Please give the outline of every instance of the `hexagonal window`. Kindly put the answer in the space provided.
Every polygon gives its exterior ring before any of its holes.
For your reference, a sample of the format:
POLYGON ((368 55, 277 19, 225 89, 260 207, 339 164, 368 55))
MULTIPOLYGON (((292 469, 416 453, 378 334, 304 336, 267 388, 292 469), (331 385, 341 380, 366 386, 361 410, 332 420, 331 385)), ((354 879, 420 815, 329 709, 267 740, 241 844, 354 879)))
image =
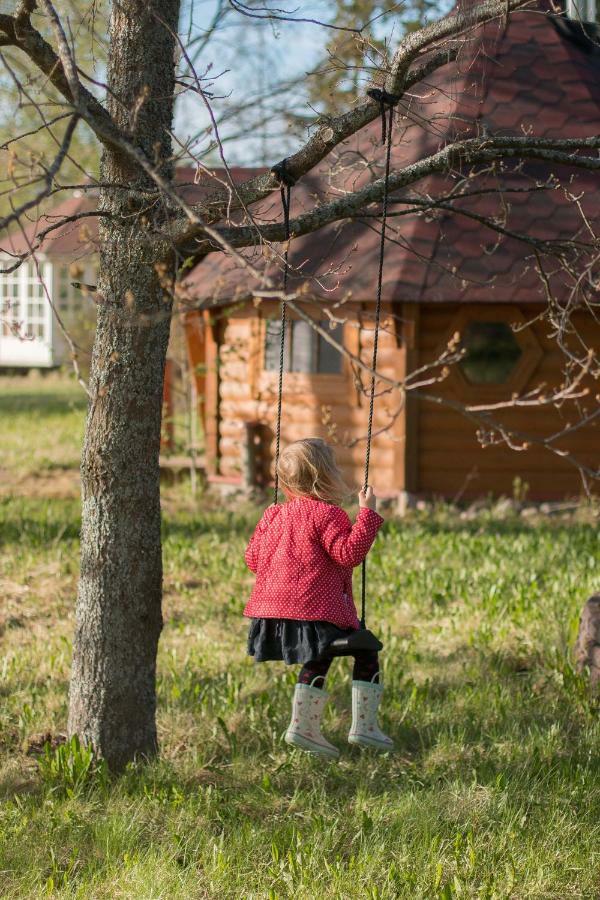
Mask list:
POLYGON ((484 385, 503 384, 508 380, 522 354, 522 350, 509 324, 504 321, 471 320, 467 323, 463 330, 460 346, 466 353, 458 364, 463 374, 469 382, 475 385, 484 385))

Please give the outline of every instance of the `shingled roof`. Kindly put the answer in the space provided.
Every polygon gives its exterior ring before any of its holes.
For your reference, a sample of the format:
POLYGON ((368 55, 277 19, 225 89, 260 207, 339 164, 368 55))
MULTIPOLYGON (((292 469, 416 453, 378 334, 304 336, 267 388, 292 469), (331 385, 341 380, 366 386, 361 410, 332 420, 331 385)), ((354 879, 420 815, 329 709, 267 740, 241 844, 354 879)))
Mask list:
MULTIPOLYGON (((499 20, 474 29, 466 40, 462 38, 459 59, 439 69, 426 84, 420 84, 397 114, 392 166, 397 169, 426 157, 455 138, 482 133, 547 137, 586 136, 600 133, 600 51, 589 41, 575 35, 566 20, 549 15, 545 0, 540 5, 511 14, 508 25, 499 20)), ((472 216, 495 217, 507 230, 544 239, 587 238, 581 211, 593 226, 600 224, 600 210, 594 200, 598 187, 598 174, 532 161, 523 166, 505 165, 503 171, 478 179, 477 188, 489 191, 457 202, 454 212, 410 213, 391 219, 383 289, 384 299, 394 301, 531 303, 543 300, 542 286, 533 265, 530 247, 512 237, 499 235, 472 216), (544 184, 552 174, 558 177, 557 185, 530 191, 534 183, 544 184)), ((343 221, 291 242, 292 288, 304 281, 313 292, 334 301, 349 296, 365 301, 374 297, 379 239, 377 218, 343 221)), ((381 175, 382 157, 379 124, 374 123, 345 143, 293 189, 293 217, 381 175)), ((185 280, 191 295, 206 305, 248 296, 254 285, 245 268, 220 253, 212 253, 185 280)), ((93 210, 97 199, 90 192, 77 193, 2 243, 0 249, 21 253, 50 223, 93 210)), ((98 223, 91 217, 61 225, 44 240, 43 252, 78 257, 96 249, 98 223)), ((426 179, 395 197, 394 211, 407 211, 406 200, 445 196, 457 187, 460 171, 456 170, 426 179)), ((208 175, 195 185, 193 169, 179 169, 177 175, 184 197, 193 202, 211 187, 208 175)), ((259 246, 242 252, 258 268, 269 271, 279 284, 281 262, 259 246)), ((277 193, 251 210, 257 222, 279 221, 282 215, 277 193)), ((557 295, 569 290, 559 269, 550 276, 557 295)), ((238 168, 231 170, 236 183, 251 177, 261 170, 238 168)))
MULTIPOLYGON (((482 133, 547 137, 577 137, 598 134, 600 122, 600 53, 590 41, 574 40, 567 23, 548 14, 546 5, 512 13, 508 25, 498 20, 473 30, 456 61, 438 70, 426 85, 420 85, 407 106, 399 110, 392 166, 401 168, 432 153, 454 138, 482 133)), ((522 167, 508 163, 500 173, 477 179, 477 189, 489 192, 457 202, 458 213, 409 214, 393 219, 386 255, 384 299, 397 301, 538 303, 544 297, 529 245, 512 237, 502 236, 468 215, 495 217, 503 227, 518 233, 546 239, 589 238, 581 213, 571 197, 576 195, 590 223, 599 225, 600 214, 594 198, 598 188, 598 174, 530 161, 522 167), (559 179, 552 186, 531 191, 536 182, 543 185, 552 174, 559 179)), ((313 292, 335 301, 347 295, 366 301, 374 296, 378 253, 378 221, 365 219, 361 222, 345 222, 292 241, 291 254, 296 282, 306 281, 313 292)), ((379 175, 382 157, 378 124, 374 124, 346 143, 294 189, 292 216, 332 198, 379 175)), ((219 254, 212 254, 189 276, 190 290, 206 303, 247 296, 253 285, 246 271, 219 254)), ((457 187, 459 170, 426 179, 401 196, 404 200, 443 196, 457 187)), ((259 221, 280 219, 279 203, 273 200, 254 212, 259 221)), ((560 270, 550 276, 555 292, 560 295, 568 289, 560 270)), ((244 251, 256 266, 262 263, 262 250, 244 251)), ((277 264, 272 262, 268 270, 277 278, 277 264)), ((397 202, 395 210, 407 209, 397 202)))
MULTIPOLYGON (((540 137, 584 137, 600 133, 600 53, 590 42, 587 50, 573 41, 561 20, 533 11, 514 14, 505 32, 498 35, 482 80, 483 87, 476 125, 490 133, 509 135, 530 134, 540 137)), ((545 298, 528 246, 509 236, 498 241, 498 235, 472 218, 446 212, 438 222, 438 232, 431 256, 435 264, 427 266, 418 297, 430 301, 459 300, 527 303, 545 298)), ((527 161, 520 172, 515 165, 506 166, 504 172, 484 180, 485 187, 498 188, 498 192, 458 204, 458 209, 499 219, 509 230, 541 239, 589 239, 584 220, 573 197, 581 196, 581 207, 591 223, 600 224, 596 195, 599 187, 598 173, 527 161), (543 185, 552 174, 558 178, 557 187, 520 193, 508 192, 531 188, 536 181, 543 185), (503 204, 511 206, 504 223, 503 204)), ((558 271, 551 280, 557 295, 569 289, 558 271)), ((427 240, 430 236, 417 226, 415 237, 427 240)), ((436 190, 444 189, 441 179, 437 179, 436 190)), ((549 269, 556 268, 556 262, 548 261, 549 269)))
POLYGON ((34 211, 27 216, 32 220, 20 230, 15 230, 3 238, 0 244, 0 251, 16 255, 26 253, 31 247, 48 255, 60 255, 75 259, 86 255, 96 250, 97 226, 97 217, 85 215, 96 210, 97 197, 94 191, 90 190, 75 190, 58 204, 44 214, 34 207, 34 211), (41 233, 55 225, 57 226, 40 242, 41 233), (83 213, 86 217, 80 218, 83 213))

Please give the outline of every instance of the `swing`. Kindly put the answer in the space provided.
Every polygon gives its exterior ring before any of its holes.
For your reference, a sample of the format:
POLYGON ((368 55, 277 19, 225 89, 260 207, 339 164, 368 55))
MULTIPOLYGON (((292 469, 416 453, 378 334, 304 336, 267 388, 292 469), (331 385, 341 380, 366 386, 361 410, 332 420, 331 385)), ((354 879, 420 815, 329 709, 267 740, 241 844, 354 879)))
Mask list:
MULTIPOLYGON (((377 290, 371 372, 369 411, 363 484, 365 492, 368 485, 374 406, 377 357, 381 310, 381 301, 387 215, 393 117, 393 109, 400 98, 377 88, 366 93, 380 104, 382 128, 382 142, 386 147, 384 187, 377 290), (389 111, 389 123, 386 122, 386 111, 389 111)), ((362 562, 361 581, 361 607, 360 628, 345 636, 336 639, 327 647, 327 655, 333 657, 351 656, 360 651, 377 652, 382 650, 383 644, 366 626, 366 559, 362 562)), ((288 255, 290 236, 290 212, 291 188, 295 182, 287 171, 284 159, 271 170, 279 181, 284 220, 285 238, 283 281, 283 293, 287 292, 289 266, 288 255)), ((285 351, 286 301, 281 299, 281 326, 276 425, 274 492, 274 504, 278 503, 279 486, 277 469, 280 449, 281 423, 285 351)))

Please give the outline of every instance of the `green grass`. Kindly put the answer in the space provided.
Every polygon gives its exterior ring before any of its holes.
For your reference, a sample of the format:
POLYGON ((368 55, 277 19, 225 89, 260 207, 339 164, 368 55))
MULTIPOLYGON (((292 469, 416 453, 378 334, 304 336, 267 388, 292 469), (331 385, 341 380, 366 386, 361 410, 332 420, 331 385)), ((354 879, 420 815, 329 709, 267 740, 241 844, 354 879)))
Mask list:
MULTIPOLYGON (((159 658, 159 725, 162 759, 113 779, 77 745, 27 754, 32 737, 64 731, 77 564, 78 505, 74 498, 4 497, 0 507, 0 556, 3 604, 0 616, 0 897, 165 898, 596 898, 600 896, 600 730, 597 707, 568 657, 582 603, 598 586, 597 526, 576 519, 530 524, 513 517, 499 522, 490 511, 469 522, 445 508, 404 521, 388 521, 370 560, 371 623, 385 638, 383 725, 397 740, 398 753, 384 757, 345 745, 349 719, 350 664, 337 660, 328 683, 332 694, 325 721, 326 734, 343 748, 340 763, 323 762, 287 749, 280 739, 287 724, 295 672, 281 664, 255 666, 244 655, 245 624, 240 614, 252 580, 243 565, 242 550, 258 511, 247 504, 236 509, 202 496, 193 503, 181 486, 165 497, 165 626, 159 658)), ((60 401, 49 396, 50 416, 60 418, 60 401)), ((43 403, 34 426, 42 429, 43 403)), ((75 414, 65 405, 64 424, 75 414)))
POLYGON ((54 474, 58 471, 77 467, 83 433, 84 417, 87 401, 86 395, 74 379, 51 373, 45 376, 0 378, 0 421, 2 425, 0 470, 6 479, 9 473, 15 480, 33 473, 54 474))

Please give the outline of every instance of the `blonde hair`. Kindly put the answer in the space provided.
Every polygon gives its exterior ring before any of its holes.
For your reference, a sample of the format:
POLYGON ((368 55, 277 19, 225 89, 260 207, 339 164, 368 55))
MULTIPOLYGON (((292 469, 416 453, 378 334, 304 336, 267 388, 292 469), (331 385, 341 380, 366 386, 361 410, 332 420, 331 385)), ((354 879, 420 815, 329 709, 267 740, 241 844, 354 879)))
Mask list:
POLYGON ((277 470, 280 484, 287 494, 298 497, 312 497, 338 506, 348 497, 349 489, 343 479, 336 462, 333 450, 325 441, 319 438, 307 438, 295 442, 287 446, 280 454, 277 470))

